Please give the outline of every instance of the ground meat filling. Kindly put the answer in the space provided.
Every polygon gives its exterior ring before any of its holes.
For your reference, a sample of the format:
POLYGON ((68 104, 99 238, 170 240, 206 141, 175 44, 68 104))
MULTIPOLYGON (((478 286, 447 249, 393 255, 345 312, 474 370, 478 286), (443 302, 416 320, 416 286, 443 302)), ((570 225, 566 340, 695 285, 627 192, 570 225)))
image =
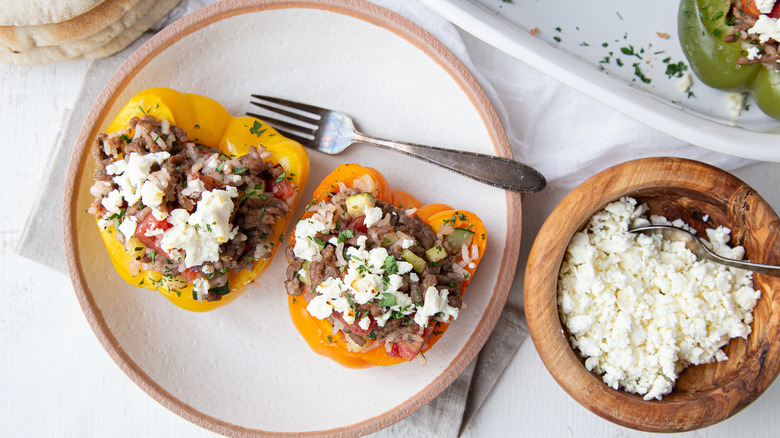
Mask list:
POLYGON ((333 336, 339 332, 352 352, 362 352, 383 346, 389 356, 412 360, 425 346, 425 342, 434 332, 438 324, 455 319, 462 305, 461 288, 467 277, 463 268, 474 258, 470 240, 461 247, 452 248, 444 233, 453 231, 445 228, 438 234, 426 223, 415 215, 386 203, 356 189, 343 187, 330 201, 312 206, 313 215, 298 222, 295 233, 295 245, 287 248, 285 255, 289 263, 285 287, 288 295, 303 296, 307 303, 307 310, 315 318, 328 320, 334 325, 333 336), (361 197, 370 201, 356 210, 349 201, 361 197), (430 248, 438 248, 442 254, 433 263, 427 254, 430 248))
POLYGON ((263 146, 252 147, 241 157, 229 157, 219 150, 202 145, 190 140, 183 129, 148 115, 131 119, 127 129, 114 133, 98 135, 91 150, 95 161, 94 182, 90 192, 95 198, 87 212, 98 217, 101 228, 115 227, 112 232, 134 258, 129 267, 131 274, 137 275, 142 270, 163 273, 159 286, 178 290, 190 283, 194 284, 193 297, 200 300, 215 301, 230 291, 227 272, 253 268, 255 260, 269 258, 275 239, 271 226, 278 220, 284 220, 289 213, 297 188, 287 180, 283 168, 268 161, 270 154, 263 146), (277 190, 283 184, 286 190, 277 190))
POLYGON ((779 66, 780 57, 778 53, 778 41, 771 39, 763 43, 759 40, 760 36, 756 33, 750 33, 749 30, 755 26, 758 19, 744 12, 740 1, 736 1, 726 19, 728 23, 733 23, 735 31, 724 37, 724 42, 731 43, 739 41, 743 41, 747 52, 748 48, 752 48, 756 53, 739 57, 736 62, 738 65, 748 65, 761 63, 765 67, 772 70, 777 70, 779 66))

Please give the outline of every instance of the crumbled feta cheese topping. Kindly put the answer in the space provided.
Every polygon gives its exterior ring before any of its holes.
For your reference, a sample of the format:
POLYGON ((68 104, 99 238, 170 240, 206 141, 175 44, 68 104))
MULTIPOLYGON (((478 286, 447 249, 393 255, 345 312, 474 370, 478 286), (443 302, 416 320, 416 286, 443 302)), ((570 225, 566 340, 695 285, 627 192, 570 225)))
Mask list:
POLYGON ((748 30, 748 34, 759 36, 759 42, 763 44, 772 39, 776 41, 780 41, 780 24, 777 19, 772 18, 766 15, 760 15, 753 27, 748 30))
POLYGON ((323 231, 326 227, 324 223, 318 220, 312 218, 308 218, 299 221, 296 226, 295 231, 295 244, 293 249, 296 257, 309 261, 322 249, 321 245, 314 240, 317 232, 323 231))
POLYGON ((193 289, 197 295, 199 301, 203 299, 208 293, 209 288, 211 287, 208 279, 198 277, 193 282, 193 289))
POLYGON ((123 198, 121 194, 118 190, 114 189, 107 196, 101 200, 101 203, 106 209, 109 213, 116 214, 120 212, 120 208, 123 204, 123 198))
POLYGON ((123 221, 120 225, 119 230, 124 236, 128 237, 133 236, 137 227, 137 219, 132 216, 128 217, 125 217, 123 221))
POLYGON ((762 14, 767 14, 771 12, 774 7, 775 3, 775 0, 754 0, 757 8, 762 14))
POLYGON ((231 198, 238 195, 237 188, 228 185, 225 190, 215 190, 203 192, 203 197, 198 201, 195 211, 190 215, 185 209, 176 209, 171 212, 168 220, 173 226, 164 232, 160 245, 166 253, 171 254, 173 249, 183 249, 186 253, 184 263, 186 267, 198 266, 206 262, 219 261, 219 245, 233 238, 238 232, 237 228, 232 229, 229 222, 234 206, 231 198))
POLYGON ((162 221, 166 219, 170 215, 166 212, 161 210, 155 209, 153 209, 152 212, 153 217, 159 221, 162 221))
POLYGON ((424 304, 422 307, 417 309, 414 319, 419 325, 424 327, 427 326, 429 318, 439 313, 443 313, 447 316, 452 316, 453 319, 457 318, 459 309, 448 305, 447 290, 438 291, 435 287, 431 286, 426 290, 424 304))
MULTIPOLYGON (((671 391, 680 372, 690 364, 700 364, 728 359, 721 349, 733 337, 746 337, 751 332, 752 310, 761 294, 752 288, 752 273, 696 259, 683 242, 674 242, 660 236, 628 233, 628 227, 652 223, 671 224, 664 217, 652 216, 649 221, 643 215, 648 208, 644 205, 638 206, 633 198, 624 198, 594 215, 586 229, 573 237, 561 268, 558 285, 558 302, 561 319, 569 332, 572 345, 584 356, 587 369, 602 375, 604 382, 613 388, 644 395, 645 400, 660 399, 671 391)), ((707 232, 713 250, 726 257, 741 258, 745 252, 742 247, 729 248, 729 229, 721 227, 707 232)), ((672 225, 686 226, 677 219, 672 225)))
POLYGON ((168 152, 160 152, 141 155, 132 151, 126 161, 122 160, 118 160, 106 166, 106 171, 111 175, 117 175, 112 179, 119 187, 119 191, 129 206, 141 200, 143 195, 142 188, 150 174, 150 170, 153 165, 160 165, 171 156, 168 152))
POLYGON ((231 198, 237 197, 238 193, 237 188, 233 186, 226 186, 225 190, 215 189, 216 190, 202 192, 202 197, 198 202, 195 210, 188 220, 189 224, 198 228, 199 233, 212 237, 219 243, 224 243, 228 241, 236 231, 234 232, 230 223, 230 219, 234 206, 231 198))
POLYGON ((364 211, 365 216, 364 223, 367 227, 371 227, 381 220, 382 216, 382 210, 378 207, 366 207, 364 211))
POLYGON ((189 197, 192 196, 196 196, 205 191, 205 186, 203 182, 199 179, 195 178, 187 182, 187 186, 182 191, 182 195, 189 197))
POLYGON ((156 184, 149 180, 147 180, 142 184, 141 189, 141 201, 143 204, 153 208, 159 207, 162 203, 165 194, 156 184))
POLYGON ((746 56, 748 60, 754 60, 760 58, 761 58, 760 50, 759 47, 753 46, 747 48, 747 56, 746 56))

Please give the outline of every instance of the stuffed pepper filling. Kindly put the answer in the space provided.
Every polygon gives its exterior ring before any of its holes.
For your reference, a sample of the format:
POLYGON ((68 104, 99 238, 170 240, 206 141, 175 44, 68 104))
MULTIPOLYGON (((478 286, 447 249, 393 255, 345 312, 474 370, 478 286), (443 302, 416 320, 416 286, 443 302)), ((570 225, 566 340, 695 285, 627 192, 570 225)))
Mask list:
POLYGON ((95 162, 94 183, 89 192, 96 198, 87 211, 97 217, 100 228, 111 231, 133 257, 128 267, 132 275, 145 271, 162 273, 158 285, 173 291, 181 290, 189 283, 193 284, 193 299, 216 301, 230 291, 227 271, 251 270, 255 260, 270 258, 274 244, 272 227, 276 221, 285 219, 289 213, 298 188, 290 182, 282 167, 265 160, 271 155, 262 145, 250 147, 248 153, 239 157, 228 156, 218 149, 210 148, 190 139, 183 129, 149 115, 131 118, 126 129, 108 134, 98 134, 92 149, 95 162))
POLYGON ((741 42, 744 50, 744 55, 739 57, 735 62, 739 65, 761 64, 768 69, 775 70, 779 69, 778 42, 780 38, 780 26, 777 18, 780 14, 780 5, 776 5, 774 0, 760 0, 747 2, 747 8, 743 5, 743 1, 733 0, 731 8, 725 18, 726 23, 734 28, 732 33, 723 36, 724 42, 729 43, 741 42))
POLYGON ((351 352, 366 352, 375 348, 384 348, 388 356, 410 360, 417 356, 439 324, 455 320, 462 305, 461 288, 470 275, 466 268, 473 268, 480 255, 478 245, 472 242, 473 231, 454 227, 455 220, 440 227, 439 233, 413 213, 414 209, 404 210, 377 199, 362 190, 359 183, 349 189, 342 183, 330 199, 311 206, 307 215, 297 223, 294 235, 294 245, 287 248, 286 257, 289 263, 285 285, 288 294, 295 296, 302 295, 307 303, 306 309, 311 316, 320 320, 327 319, 333 326, 333 336, 340 334, 351 352))

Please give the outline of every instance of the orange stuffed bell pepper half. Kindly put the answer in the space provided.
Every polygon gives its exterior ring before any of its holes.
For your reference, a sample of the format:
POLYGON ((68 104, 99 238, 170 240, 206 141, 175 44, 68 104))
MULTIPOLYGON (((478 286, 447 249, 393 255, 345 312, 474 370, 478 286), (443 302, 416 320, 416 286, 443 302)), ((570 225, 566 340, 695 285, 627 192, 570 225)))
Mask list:
POLYGON ((483 224, 475 214, 440 204, 423 205, 414 196, 399 190, 391 190, 385 177, 374 169, 354 164, 342 164, 319 185, 306 212, 296 225, 285 255, 289 263, 286 285, 289 308, 294 324, 313 350, 347 367, 360 368, 375 365, 386 366, 408 361, 420 356, 437 342, 461 310, 463 294, 485 250, 487 235, 483 224))
POLYGON ((157 290, 179 307, 199 312, 212 310, 233 301, 242 293, 245 286, 264 272, 283 239, 283 234, 308 176, 309 162, 307 154, 300 144, 284 137, 262 122, 248 117, 233 117, 217 102, 204 96, 182 93, 168 88, 154 88, 140 92, 127 103, 105 132, 98 135, 93 146, 95 184, 89 190, 95 198, 87 213, 94 214, 112 262, 120 276, 131 285, 157 290))

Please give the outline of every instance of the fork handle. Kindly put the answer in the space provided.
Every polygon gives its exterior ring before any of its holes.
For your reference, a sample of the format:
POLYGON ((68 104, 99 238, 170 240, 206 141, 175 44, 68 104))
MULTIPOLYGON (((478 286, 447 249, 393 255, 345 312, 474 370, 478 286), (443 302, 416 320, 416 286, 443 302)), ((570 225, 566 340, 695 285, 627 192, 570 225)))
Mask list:
POLYGON ((546 181, 543 175, 531 167, 519 162, 500 157, 470 152, 388 140, 371 137, 355 132, 354 141, 394 150, 439 166, 492 186, 515 192, 532 193, 540 191, 545 187, 546 181))

